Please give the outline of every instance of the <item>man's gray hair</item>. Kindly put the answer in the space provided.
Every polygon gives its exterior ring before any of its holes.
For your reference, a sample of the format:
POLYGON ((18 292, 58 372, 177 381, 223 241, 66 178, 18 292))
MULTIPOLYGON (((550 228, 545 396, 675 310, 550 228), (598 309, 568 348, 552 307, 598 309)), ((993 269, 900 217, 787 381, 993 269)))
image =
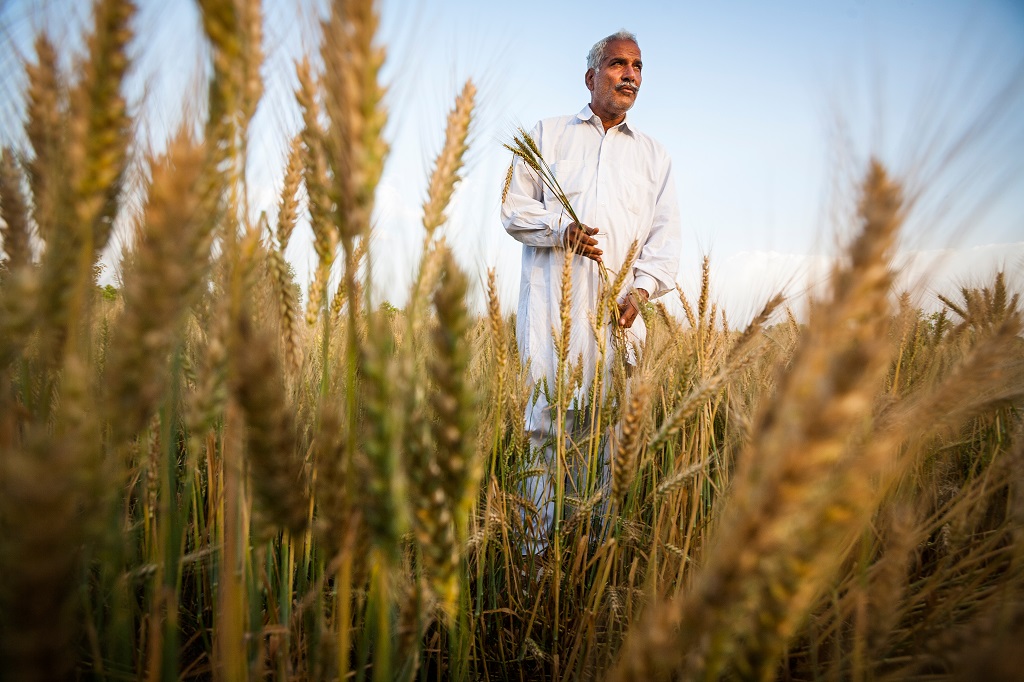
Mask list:
POLYGON ((636 35, 624 29, 622 29, 617 32, 602 39, 595 43, 588 53, 587 60, 587 68, 597 70, 600 66, 604 58, 606 48, 609 42, 620 40, 625 40, 633 42, 639 46, 636 35))

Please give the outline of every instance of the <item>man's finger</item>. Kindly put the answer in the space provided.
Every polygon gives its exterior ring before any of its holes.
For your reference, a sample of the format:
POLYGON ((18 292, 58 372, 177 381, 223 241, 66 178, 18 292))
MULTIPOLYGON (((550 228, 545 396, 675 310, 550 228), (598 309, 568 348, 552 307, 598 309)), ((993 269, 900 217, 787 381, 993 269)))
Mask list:
POLYGON ((591 236, 597 233, 596 228, 589 228, 585 226, 579 226, 574 223, 570 228, 570 240, 579 243, 594 245, 598 242, 591 236))
POLYGON ((630 328, 638 312, 638 311, 631 298, 627 298, 620 306, 620 311, 619 326, 626 328, 630 328))
POLYGON ((571 223, 566 234, 566 245, 572 251, 597 262, 601 262, 602 250, 596 247, 598 241, 591 236, 597 232, 596 228, 592 228, 576 223, 571 223))

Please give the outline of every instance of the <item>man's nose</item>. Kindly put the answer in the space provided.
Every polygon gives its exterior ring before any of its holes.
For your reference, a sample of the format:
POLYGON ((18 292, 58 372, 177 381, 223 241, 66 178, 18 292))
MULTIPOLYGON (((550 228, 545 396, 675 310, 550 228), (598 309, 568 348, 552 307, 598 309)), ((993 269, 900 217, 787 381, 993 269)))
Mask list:
POLYGON ((631 66, 627 66, 623 72, 621 78, 623 81, 634 82, 636 81, 636 73, 635 69, 631 66))

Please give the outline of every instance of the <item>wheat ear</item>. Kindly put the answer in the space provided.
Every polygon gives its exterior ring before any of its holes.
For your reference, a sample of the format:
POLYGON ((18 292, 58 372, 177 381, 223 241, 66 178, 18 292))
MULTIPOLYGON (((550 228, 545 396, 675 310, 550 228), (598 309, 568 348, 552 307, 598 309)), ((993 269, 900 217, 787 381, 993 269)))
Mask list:
POLYGON ((456 185, 460 178, 460 172, 464 162, 464 155, 468 148, 467 139, 475 103, 476 89, 471 80, 467 80, 452 109, 448 114, 444 145, 435 161, 428 188, 428 196, 423 207, 423 224, 427 234, 426 239, 430 239, 436 229, 446 221, 445 214, 456 185))
POLYGON ((452 109, 448 114, 444 145, 435 160, 428 187, 428 195, 423 207, 423 223, 426 233, 423 240, 423 250, 407 308, 412 336, 416 338, 423 325, 423 313, 427 297, 436 285, 441 268, 443 247, 433 247, 434 232, 447 220, 446 212, 463 167, 469 129, 475 104, 476 89, 471 80, 467 80, 452 109))
POLYGON ((298 208, 298 191, 302 180, 304 155, 303 146, 303 140, 301 134, 292 139, 280 197, 277 221, 276 235, 279 247, 282 253, 286 251, 297 220, 298 208))
MULTIPOLYGON (((360 343, 358 368, 364 413, 360 426, 361 430, 362 451, 358 459, 364 484, 363 510, 372 542, 391 566, 398 564, 401 538, 408 526, 405 491, 404 472, 398 465, 398 437, 402 425, 397 411, 393 409, 394 392, 397 378, 396 365, 390 334, 384 330, 380 317, 372 320, 378 343, 360 343)), ((350 305, 358 305, 357 300, 350 300, 350 305)))
POLYGON ((508 360, 508 351, 504 336, 504 328, 497 288, 496 273, 495 268, 489 268, 487 278, 487 288, 488 306, 487 311, 488 323, 495 355, 495 362, 499 375, 499 401, 505 396, 500 395, 500 383, 504 375, 508 360))
POLYGON ((5 149, 0 164, 0 216, 5 224, 0 230, 3 240, 3 248, 7 258, 0 264, 0 356, 0 375, 14 357, 21 353, 30 340, 34 319, 33 304, 37 279, 35 270, 30 267, 32 260, 30 226, 27 207, 21 186, 22 178, 20 171, 9 150, 5 149))
POLYGON ((61 151, 65 126, 64 110, 66 95, 61 79, 54 45, 43 33, 34 41, 38 64, 26 66, 28 83, 26 95, 27 120, 25 130, 35 156, 28 165, 28 171, 34 209, 33 214, 42 239, 49 240, 53 236, 58 184, 66 180, 64 171, 66 162, 61 151))
POLYGON ((442 483, 442 474, 437 462, 436 449, 431 429, 425 388, 413 380, 407 403, 408 419, 404 436, 404 452, 411 486, 412 524, 429 587, 444 605, 453 604, 458 584, 456 571, 459 559, 451 501, 447 496, 442 483))
POLYGON ((88 57, 82 65, 83 78, 71 94, 70 140, 68 146, 75 192, 74 205, 79 224, 91 228, 91 246, 97 255, 106 245, 117 209, 122 177, 126 166, 130 124, 125 99, 119 92, 129 64, 126 49, 131 36, 129 24, 135 12, 135 4, 126 0, 97 0, 94 6, 95 31, 86 40, 88 57))
POLYGON ((338 241, 338 232, 330 212, 331 198, 328 185, 327 164, 324 148, 324 134, 319 121, 319 108, 316 97, 316 88, 308 60, 304 59, 296 64, 296 69, 299 85, 296 95, 303 116, 304 126, 301 135, 304 148, 303 162, 305 183, 309 200, 310 224, 314 237, 314 249, 317 255, 317 267, 307 293, 306 323, 312 327, 319 316, 338 241))
POLYGON ((69 95, 68 133, 59 170, 65 171, 60 175, 48 175, 46 197, 53 203, 44 210, 44 236, 50 239, 43 261, 37 314, 41 331, 41 355, 46 363, 55 365, 68 349, 76 346, 88 320, 97 259, 108 238, 117 211, 122 177, 125 166, 130 123, 120 91, 128 64, 126 46, 131 34, 127 27, 135 5, 124 0, 97 0, 93 7, 93 30, 86 40, 86 55, 78 66, 83 75, 69 95))
POLYGON ((468 339, 470 320, 466 305, 467 279, 449 252, 446 252, 439 286, 433 298, 438 321, 432 335, 434 351, 428 364, 435 391, 431 398, 431 404, 434 415, 434 436, 438 449, 438 460, 447 494, 459 512, 464 514, 473 500, 480 474, 479 463, 473 455, 473 445, 475 402, 466 378, 470 358, 468 339))
POLYGON ((170 143, 167 155, 153 163, 153 180, 142 226, 137 238, 133 260, 125 276, 124 298, 125 306, 118 335, 114 340, 109 363, 110 415, 117 437, 128 438, 143 427, 164 392, 169 372, 168 357, 177 341, 182 317, 198 291, 208 260, 209 241, 204 232, 198 187, 205 158, 205 149, 182 133, 170 143))
POLYGON ((198 0, 204 31, 213 49, 213 77, 210 84, 208 138, 215 148, 211 150, 222 161, 235 152, 235 143, 231 130, 235 123, 232 119, 238 108, 242 89, 242 77, 238 66, 242 58, 242 33, 239 29, 238 6, 235 0, 198 0))
POLYGON ((235 321, 232 335, 230 385, 235 397, 245 414, 247 454, 251 469, 251 478, 258 502, 271 523, 287 529, 294 534, 300 534, 306 527, 309 511, 308 482, 302 454, 298 451, 293 409, 288 403, 282 371, 275 349, 276 344, 268 332, 254 329, 249 317, 243 311, 235 321))
POLYGON ((317 513, 314 525, 316 536, 325 549, 328 558, 333 560, 344 545, 344 539, 349 530, 359 525, 359 517, 354 508, 352 483, 354 479, 350 460, 345 455, 345 444, 348 436, 342 416, 336 406, 341 397, 334 391, 328 391, 323 397, 316 414, 316 427, 311 448, 314 471, 313 477, 316 508, 317 513))
POLYGON ((263 39, 262 0, 239 0, 237 7, 242 56, 240 70, 241 112, 245 121, 251 121, 263 92, 263 83, 260 71, 264 59, 263 39))
POLYGON ((382 102, 384 91, 377 78, 384 61, 384 49, 374 45, 378 21, 374 0, 336 0, 332 3, 330 16, 323 26, 324 40, 320 50, 324 65, 324 103, 330 127, 325 139, 324 149, 332 172, 332 196, 337 206, 337 222, 342 245, 349 253, 356 237, 369 230, 375 190, 381 174, 388 147, 381 134, 388 116, 382 102))
POLYGON ((515 165, 515 159, 510 163, 506 173, 502 188, 501 203, 504 204, 507 198, 510 188, 514 173, 515 165))
POLYGON ((32 259, 29 211, 22 188, 23 176, 9 148, 4 148, 0 154, 0 216, 5 224, 0 227, 0 235, 3 241, 3 249, 5 256, 4 265, 8 271, 17 271, 30 264, 32 259))
POLYGON ((677 284, 676 291, 688 323, 692 331, 696 332, 697 328, 697 321, 691 304, 682 289, 677 284))
POLYGON ((277 248, 272 245, 269 250, 270 267, 272 271, 277 291, 279 314, 284 352, 286 364, 294 375, 302 364, 299 302, 292 286, 292 280, 285 258, 285 253, 297 219, 297 197, 302 171, 302 146, 301 137, 296 136, 292 142, 279 205, 277 224, 277 248))
POLYGON ((647 382, 641 380, 636 386, 631 397, 621 424, 621 429, 613 463, 612 476, 612 497, 622 508, 627 490, 634 478, 641 444, 641 431, 650 393, 647 382))

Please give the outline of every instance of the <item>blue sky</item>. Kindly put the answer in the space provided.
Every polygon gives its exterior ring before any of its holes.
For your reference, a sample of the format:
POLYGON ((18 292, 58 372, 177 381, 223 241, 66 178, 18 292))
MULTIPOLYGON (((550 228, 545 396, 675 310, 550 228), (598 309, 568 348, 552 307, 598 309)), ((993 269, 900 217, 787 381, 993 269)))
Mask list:
MULTIPOLYGON (((477 131, 474 162, 451 227, 465 256, 478 267, 499 265, 508 299, 514 300, 518 274, 518 245, 497 228, 497 194, 506 162, 498 144, 515 124, 531 125, 537 118, 577 111, 589 98, 583 82, 585 52, 595 40, 624 26, 638 35, 644 58, 644 82, 631 119, 665 145, 673 157, 684 224, 684 248, 679 281, 688 292, 696 288, 700 257, 710 252, 719 296, 738 320, 754 310, 774 286, 786 285, 796 295, 821 275, 813 271, 834 248, 838 228, 832 214, 841 201, 830 188, 847 188, 873 152, 922 192, 919 211, 908 222, 904 250, 914 273, 929 272, 938 287, 986 275, 995 265, 1018 271, 1024 263, 1024 190, 1020 161, 1024 156, 1024 4, 1009 2, 830 0, 789 2, 636 2, 627 11, 614 2, 569 3, 523 2, 497 9, 490 3, 449 3, 421 7, 421 38, 412 49, 416 62, 406 63, 405 49, 395 49, 395 63, 413 73, 396 81, 394 101, 423 103, 422 114, 400 120, 389 183, 401 198, 421 194, 429 155, 440 143, 441 115, 461 79, 469 75, 482 84, 483 109, 477 131), (995 91, 1014 81, 1016 97, 976 132, 959 156, 940 162, 947 150, 985 113, 995 91), (947 195, 958 198, 950 206, 940 204, 947 195)), ((401 32, 403 19, 385 14, 385 32, 401 32)))
MULTIPOLYGON (((497 218, 500 187, 508 159, 500 144, 516 125, 530 126, 538 118, 578 111, 589 99, 583 81, 586 51, 602 36, 624 27, 638 34, 644 60, 644 83, 630 119, 665 145, 673 158, 684 224, 680 284, 692 292, 702 255, 711 254, 718 294, 733 320, 740 320, 781 284, 797 295, 815 278, 812 268, 834 249, 842 192, 873 152, 922 192, 920 210, 908 224, 904 248, 918 272, 944 254, 932 283, 980 277, 997 264, 1017 272, 1024 263, 1024 97, 1024 3, 1007 0, 804 0, 700 2, 555 2, 458 2, 383 2, 381 38, 390 51, 386 70, 392 151, 379 194, 374 266, 380 295, 400 304, 422 240, 418 217, 432 157, 441 145, 445 112, 466 77, 480 86, 480 107, 473 133, 470 164, 446 229, 459 257, 479 281, 487 267, 498 267, 505 306, 513 307, 518 285, 518 244, 504 233, 497 218), (984 107, 1006 83, 1016 83, 1015 96, 999 110, 984 107), (982 121, 961 153, 948 161, 942 155, 976 122, 982 121)), ((267 0, 267 93, 254 124, 254 152, 250 174, 253 200, 272 209, 283 166, 285 140, 297 125, 290 60, 313 41, 315 6, 295 0, 267 0)), ((143 1, 137 27, 148 39, 137 47, 136 90, 145 82, 150 94, 142 106, 154 131, 174 125, 202 55, 195 8, 183 0, 161 3, 143 1)), ((0 1, 0 39, 28 49, 33 31, 43 25, 68 37, 86 13, 80 3, 0 1)), ((304 280, 313 256, 307 233, 298 231, 287 254, 304 280)), ((17 114, 6 105, 1 133, 9 140, 17 114)), ((19 81, 6 78, 3 95, 9 96, 19 81)))

